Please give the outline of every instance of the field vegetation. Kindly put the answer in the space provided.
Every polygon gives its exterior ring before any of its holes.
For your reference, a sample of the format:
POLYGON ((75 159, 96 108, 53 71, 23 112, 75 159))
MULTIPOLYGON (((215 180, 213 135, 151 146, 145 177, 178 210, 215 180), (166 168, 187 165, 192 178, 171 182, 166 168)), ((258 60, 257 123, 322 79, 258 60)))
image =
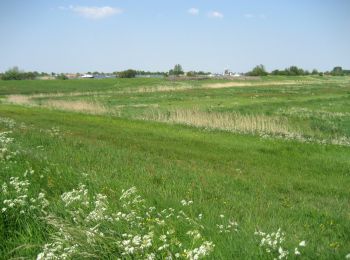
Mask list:
POLYGON ((173 81, 162 79, 116 79, 28 81, 0 81, 0 217, 0 257, 6 259, 197 259, 201 258, 216 259, 346 259, 350 251, 350 76, 267 76, 260 79, 230 80, 173 81))

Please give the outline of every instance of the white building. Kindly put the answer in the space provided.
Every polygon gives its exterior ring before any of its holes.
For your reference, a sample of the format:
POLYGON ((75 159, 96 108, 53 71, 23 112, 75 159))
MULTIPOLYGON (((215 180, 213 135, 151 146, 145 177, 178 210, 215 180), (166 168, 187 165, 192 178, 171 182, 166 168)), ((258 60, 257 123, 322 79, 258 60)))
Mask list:
POLYGON ((82 78, 94 78, 94 76, 90 74, 85 74, 80 77, 82 78))

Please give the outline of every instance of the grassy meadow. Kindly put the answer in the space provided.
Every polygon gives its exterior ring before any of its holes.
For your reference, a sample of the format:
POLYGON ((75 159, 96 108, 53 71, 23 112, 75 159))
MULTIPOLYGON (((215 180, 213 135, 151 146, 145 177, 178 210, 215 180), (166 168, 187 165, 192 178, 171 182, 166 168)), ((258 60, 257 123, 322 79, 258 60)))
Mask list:
POLYGON ((291 77, 268 76, 261 79, 228 81, 224 80, 176 81, 162 79, 133 79, 0 81, 0 183, 2 190, 0 197, 0 259, 198 259, 204 257, 211 259, 344 259, 350 252, 350 77, 321 77, 317 76, 291 77))

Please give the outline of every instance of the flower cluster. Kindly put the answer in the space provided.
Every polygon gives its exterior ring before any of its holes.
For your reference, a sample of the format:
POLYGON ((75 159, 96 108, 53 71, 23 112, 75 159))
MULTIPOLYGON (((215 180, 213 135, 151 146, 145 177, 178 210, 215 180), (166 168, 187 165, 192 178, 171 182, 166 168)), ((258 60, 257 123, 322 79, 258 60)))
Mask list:
POLYGON ((187 201, 185 200, 181 200, 181 204, 184 206, 188 206, 193 204, 193 201, 191 200, 187 201))
POLYGON ((16 124, 16 123, 13 119, 5 117, 0 117, 0 124, 5 126, 7 128, 11 129, 15 128, 16 124))
POLYGON ((51 136, 52 137, 61 137, 61 131, 59 127, 52 127, 48 129, 43 129, 39 130, 51 136))
POLYGON ((42 213, 46 213, 45 209, 48 207, 49 203, 45 197, 45 193, 41 192, 34 196, 33 197, 29 196, 29 188, 30 184, 29 180, 25 178, 21 179, 18 177, 10 177, 9 181, 3 183, 1 189, 2 193, 1 197, 2 205, 1 212, 4 214, 16 216, 35 211, 42 213))
MULTIPOLYGON (((283 248, 283 244, 285 240, 285 234, 280 230, 282 229, 278 229, 277 232, 274 232, 270 234, 265 232, 257 231, 254 234, 260 237, 261 237, 260 243, 260 247, 262 247, 266 253, 270 254, 271 255, 276 259, 287 259, 288 255, 290 254, 290 250, 283 248)), ((297 256, 301 254, 298 247, 295 247, 294 251, 294 255, 297 256)), ((303 241, 302 240, 299 244, 299 247, 305 247, 307 242, 303 241)))
POLYGON ((238 223, 233 219, 225 220, 225 216, 222 214, 219 216, 221 220, 222 218, 222 222, 221 224, 217 224, 217 227, 219 231, 219 233, 223 233, 238 232, 238 223))
POLYGON ((10 131, 6 131, 8 132, 0 132, 0 161, 8 161, 14 158, 19 152, 17 151, 13 151, 10 149, 10 145, 13 143, 14 139, 11 137, 8 136, 13 132, 10 131))
POLYGON ((109 203, 107 196, 100 194, 92 195, 84 184, 80 184, 78 188, 62 194, 61 199, 62 205, 71 217, 71 221, 50 215, 47 219, 47 223, 55 227, 57 231, 50 242, 43 247, 42 252, 38 255, 38 259, 61 259, 76 257, 82 253, 89 255, 98 255, 102 258, 111 258, 110 252, 101 252, 101 248, 113 248, 122 258, 151 259, 199 259, 209 255, 213 252, 214 248, 213 242, 206 240, 200 231, 205 228, 181 210, 177 211, 172 208, 163 209, 158 211, 155 207, 147 207, 144 200, 138 193, 135 187, 123 191, 119 199, 119 210, 115 211, 109 203), (173 227, 180 222, 185 230, 178 231, 173 227))
POLYGON ((72 256, 77 254, 79 249, 77 244, 72 245, 70 246, 66 246, 64 242, 60 240, 57 240, 56 242, 50 243, 44 245, 42 252, 38 254, 36 259, 39 260, 53 260, 60 259, 64 260, 68 259, 72 259, 72 256))

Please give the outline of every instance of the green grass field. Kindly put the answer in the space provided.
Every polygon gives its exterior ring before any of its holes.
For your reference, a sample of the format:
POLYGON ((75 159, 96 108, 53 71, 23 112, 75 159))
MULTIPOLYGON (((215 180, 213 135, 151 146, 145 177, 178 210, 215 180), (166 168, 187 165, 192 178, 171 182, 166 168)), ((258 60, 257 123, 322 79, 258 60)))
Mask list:
POLYGON ((350 77, 311 77, 268 77, 258 80, 231 81, 217 80, 191 81, 168 81, 164 79, 127 79, 44 81, 0 81, 0 132, 11 131, 0 135, 0 182, 2 186, 0 228, 0 256, 4 259, 31 259, 44 252, 39 259, 50 259, 48 253, 68 259, 145 259, 155 253, 155 259, 164 259, 168 256, 192 259, 207 255, 207 259, 272 259, 276 257, 292 259, 344 259, 350 250, 350 77), (273 235, 270 241, 254 233, 259 230, 270 234, 280 229, 285 233, 284 242, 273 235), (145 201, 141 203, 133 192, 120 201, 121 192, 134 186, 145 201), (137 242, 136 235, 146 240, 145 235, 151 236, 152 245, 137 242), (301 255, 294 255, 296 246, 301 255), (131 216, 121 217, 124 211, 131 216), (98 197, 99 192, 108 198, 98 197), (306 246, 298 245, 305 240, 306 246))

